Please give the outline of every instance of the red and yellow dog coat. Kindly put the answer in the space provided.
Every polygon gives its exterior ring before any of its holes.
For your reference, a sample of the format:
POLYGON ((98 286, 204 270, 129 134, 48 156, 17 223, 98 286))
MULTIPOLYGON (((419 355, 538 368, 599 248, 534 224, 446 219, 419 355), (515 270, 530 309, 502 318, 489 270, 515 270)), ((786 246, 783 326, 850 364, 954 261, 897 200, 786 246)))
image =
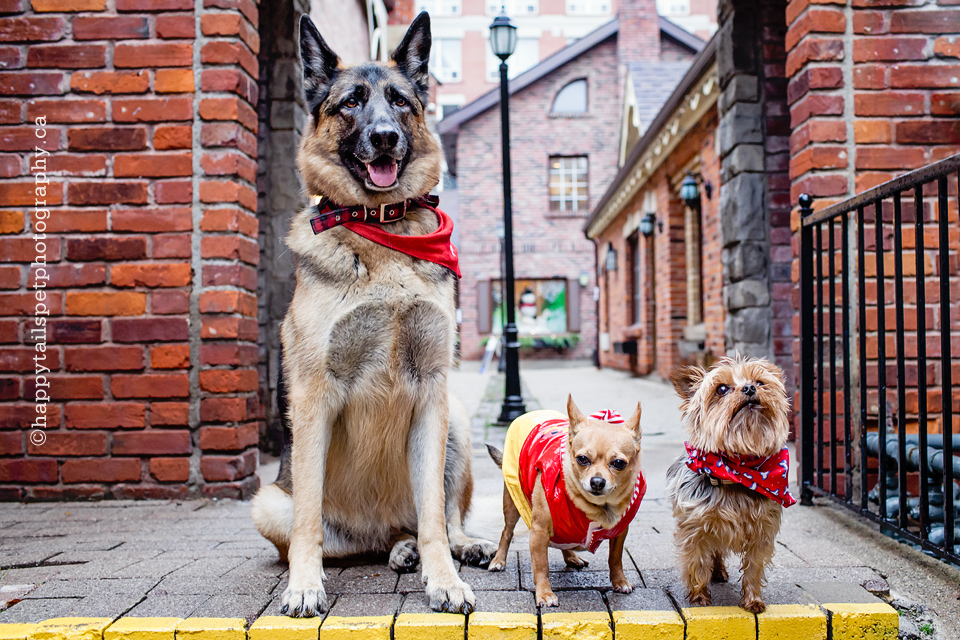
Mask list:
MULTIPOLYGON (((624 532, 636 514, 646 490, 646 484, 642 472, 638 475, 630 505, 620 521, 611 529, 602 529, 598 523, 590 521, 568 496, 563 474, 563 457, 566 451, 569 423, 565 415, 557 411, 541 410, 524 414, 512 422, 507 433, 504 449, 502 467, 505 484, 521 516, 529 528, 532 522, 531 498, 538 473, 545 491, 553 524, 553 534, 549 545, 562 549, 586 549, 594 553, 602 541, 616 538, 624 532)), ((615 424, 623 424, 623 419, 618 412, 606 410, 589 417, 615 424)))

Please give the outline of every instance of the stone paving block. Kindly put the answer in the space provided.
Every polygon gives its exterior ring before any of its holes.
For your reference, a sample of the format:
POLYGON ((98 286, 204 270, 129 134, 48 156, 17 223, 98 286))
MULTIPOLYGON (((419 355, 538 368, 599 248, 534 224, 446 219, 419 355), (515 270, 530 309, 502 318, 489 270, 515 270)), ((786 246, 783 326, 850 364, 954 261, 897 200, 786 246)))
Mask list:
POLYGON ((460 577, 475 590, 517 590, 520 586, 520 576, 515 554, 510 554, 513 558, 507 564, 503 571, 491 572, 485 569, 469 566, 463 566, 460 571, 460 577))
POLYGON ((22 585, 29 584, 38 585, 56 577, 60 574, 62 567, 56 566, 41 566, 16 569, 4 569, 0 577, 0 585, 22 585))
POLYGON ((612 591, 607 594, 607 600, 610 611, 675 611, 676 608, 664 589, 637 588, 628 594, 617 593, 612 591))
MULTIPOLYGON (((425 586, 421 578, 421 572, 418 570, 413 572, 399 574, 398 581, 396 588, 396 592, 401 593, 405 593, 424 592, 425 586)), ((473 583, 470 583, 472 588, 473 583)))
POLYGON ((897 611, 887 604, 882 602, 875 603, 826 603, 822 606, 828 613, 832 640, 897 640, 899 628, 899 617, 897 611))
POLYGON ((317 640, 319 636, 319 628, 325 617, 321 616, 312 618, 293 618, 285 616, 270 616, 264 615, 257 619, 250 627, 247 634, 249 640, 317 640))
POLYGON ((559 604, 558 607, 551 607, 543 609, 540 613, 553 612, 570 613, 593 612, 607 612, 607 607, 599 591, 590 590, 588 591, 578 591, 558 593, 559 604))
POLYGON ((24 600, 0 613, 0 623, 38 623, 48 619, 76 615, 77 608, 82 598, 60 598, 53 599, 24 600))
POLYGON ((757 640, 827 640, 827 617, 818 606, 810 604, 806 605, 794 604, 768 604, 766 610, 756 616, 757 620, 757 640))
POLYGON ((686 640, 756 640, 756 622, 754 614, 744 611, 738 607, 724 606, 710 606, 706 607, 681 608, 681 614, 686 624, 686 640))
POLYGON ((242 618, 214 618, 197 617, 184 620, 177 626, 176 635, 179 640, 246 640, 246 621, 242 618))
POLYGON ((38 624, 31 635, 32 640, 101 640, 104 629, 113 622, 113 618, 101 617, 62 617, 46 620, 38 624))
MULTIPOLYGON (((560 571, 558 572, 550 572, 549 577, 552 589, 556 591, 595 589, 606 591, 613 589, 608 572, 588 571, 577 572, 571 571, 560 571)), ((631 569, 624 572, 627 579, 633 586, 644 586, 640 574, 636 571, 631 569)), ((535 590, 532 572, 521 574, 521 588, 531 591, 535 590)))
POLYGON ((537 611, 534 594, 527 591, 475 591, 476 600, 475 611, 480 612, 516 613, 536 615, 537 611))
POLYGON ((811 581, 798 583, 798 587, 816 602, 822 603, 831 602, 874 604, 881 603, 881 600, 857 584, 848 582, 811 581))
POLYGON ((209 599, 209 595, 171 595, 151 592, 146 598, 124 614, 127 617, 146 617, 175 616, 181 618, 185 618, 189 616, 204 602, 209 599))
POLYGON ((466 625, 466 616, 461 614, 443 613, 404 612, 403 608, 393 624, 393 640, 464 640, 466 625))
POLYGON ((86 580, 49 580, 28 595, 29 598, 83 597, 93 593, 120 594, 145 594, 156 585, 156 581, 149 579, 90 579, 86 580))
POLYGON ((209 596, 223 592, 221 583, 216 577, 186 576, 169 575, 158 582, 154 591, 159 594, 176 595, 205 595, 209 596))
POLYGON ((190 616, 217 618, 243 618, 250 622, 256 619, 266 608, 272 599, 272 595, 268 593, 257 595, 214 595, 202 603, 190 616))
POLYGON ((169 559, 159 560, 151 559, 133 563, 128 566, 111 573, 104 577, 117 578, 160 578, 166 575, 184 567, 193 562, 186 559, 167 558, 169 559))
POLYGON ((470 614, 467 635, 467 640, 536 640, 538 627, 537 615, 530 613, 494 613, 483 611, 478 611, 470 614))
POLYGON ((129 617, 125 616, 112 624, 103 632, 103 640, 174 640, 177 626, 183 619, 176 617, 129 617))
POLYGON ((351 594, 393 593, 397 587, 398 579, 398 574, 386 565, 366 565, 368 566, 347 567, 338 575, 328 575, 325 585, 327 592, 346 595, 351 594))
POLYGON ((0 640, 29 640, 29 637, 36 625, 32 624, 24 624, 9 623, 5 624, 0 624, 0 640))
POLYGON ((791 582, 771 581, 763 588, 762 593, 764 601, 767 605, 799 605, 814 604, 815 601, 812 596, 791 582))
POLYGON ((385 595, 365 594, 349 594, 338 597, 334 605, 329 612, 330 616, 346 617, 357 616, 390 616, 394 616, 400 608, 403 598, 400 594, 385 595))

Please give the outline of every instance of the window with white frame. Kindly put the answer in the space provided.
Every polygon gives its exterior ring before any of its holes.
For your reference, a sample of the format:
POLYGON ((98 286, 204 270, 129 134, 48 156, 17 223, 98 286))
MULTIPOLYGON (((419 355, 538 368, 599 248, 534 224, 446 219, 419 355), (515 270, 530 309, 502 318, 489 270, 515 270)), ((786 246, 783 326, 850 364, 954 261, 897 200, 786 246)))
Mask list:
POLYGON ((586 79, 579 79, 571 82, 564 86, 556 95, 551 110, 553 114, 570 114, 585 113, 587 110, 587 83, 586 79))
POLYGON ((433 73, 440 81, 445 83, 458 82, 462 81, 462 44, 460 39, 439 38, 434 40, 432 45, 429 66, 433 73))
POLYGON ((611 0, 567 0, 567 15, 606 15, 611 13, 612 5, 611 0))
MULTIPOLYGON (((508 68, 508 78, 512 79, 536 65, 539 61, 539 40, 535 38, 519 38, 515 51, 507 60, 508 68)), ((489 82, 498 82, 500 61, 493 53, 488 43, 487 50, 487 78, 489 82)))
POLYGON ((422 11, 426 11, 433 16, 453 16, 460 15, 462 5, 461 0, 416 0, 415 9, 415 13, 419 14, 422 11))
POLYGON ((685 16, 690 15, 690 0, 656 0, 657 14, 664 16, 685 16))
POLYGON ((512 17, 537 15, 539 0, 487 0, 487 14, 493 16, 499 15, 501 11, 505 11, 507 15, 512 17))
POLYGON ((555 211, 588 212, 588 158, 584 156, 551 156, 549 160, 549 193, 550 209, 555 211))

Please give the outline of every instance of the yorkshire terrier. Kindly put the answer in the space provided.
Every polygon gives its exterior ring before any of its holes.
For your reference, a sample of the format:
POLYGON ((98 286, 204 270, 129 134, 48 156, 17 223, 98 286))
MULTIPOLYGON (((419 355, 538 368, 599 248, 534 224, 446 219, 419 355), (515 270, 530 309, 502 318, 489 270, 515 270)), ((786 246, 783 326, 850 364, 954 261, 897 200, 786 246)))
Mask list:
POLYGON ((765 571, 775 552, 774 540, 780 528, 782 509, 796 503, 788 488, 789 453, 785 446, 789 429, 789 405, 780 368, 764 359, 736 357, 720 359, 712 368, 682 367, 670 376, 679 395, 688 438, 686 455, 672 464, 667 474, 667 491, 676 521, 675 541, 678 549, 678 563, 691 604, 711 605, 710 582, 726 582, 725 555, 732 553, 742 556, 741 607, 756 614, 766 610, 760 589, 765 585, 765 571))
POLYGON ((505 525, 496 555, 489 565, 489 571, 503 571, 516 524, 522 517, 530 530, 529 543, 537 606, 559 606, 559 601, 552 589, 549 578, 548 547, 560 548, 566 565, 577 570, 589 564, 574 552, 587 549, 594 554, 603 540, 610 540, 608 563, 612 586, 616 592, 631 593, 633 586, 626 578, 622 565, 622 556, 629 525, 636 513, 646 489, 646 483, 640 468, 640 403, 626 423, 619 413, 607 410, 586 417, 568 395, 567 416, 555 411, 534 411, 517 418, 509 427, 503 453, 488 444, 490 455, 502 469, 505 483, 503 501, 505 525))

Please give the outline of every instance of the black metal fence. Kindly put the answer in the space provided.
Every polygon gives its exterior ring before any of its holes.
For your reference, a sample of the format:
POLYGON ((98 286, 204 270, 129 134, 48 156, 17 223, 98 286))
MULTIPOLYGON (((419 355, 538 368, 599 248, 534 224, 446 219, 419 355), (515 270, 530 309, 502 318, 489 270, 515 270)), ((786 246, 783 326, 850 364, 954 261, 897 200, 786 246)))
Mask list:
POLYGON ((960 564, 960 524, 957 520, 960 498, 956 482, 960 477, 960 436, 944 437, 959 431, 954 421, 960 389, 953 386, 960 373, 952 369, 952 357, 960 356, 960 291, 958 202, 959 154, 900 177, 814 213, 810 196, 801 195, 800 268, 800 458, 803 495, 808 504, 813 494, 830 496, 861 515, 880 523, 882 530, 935 555, 960 564))

